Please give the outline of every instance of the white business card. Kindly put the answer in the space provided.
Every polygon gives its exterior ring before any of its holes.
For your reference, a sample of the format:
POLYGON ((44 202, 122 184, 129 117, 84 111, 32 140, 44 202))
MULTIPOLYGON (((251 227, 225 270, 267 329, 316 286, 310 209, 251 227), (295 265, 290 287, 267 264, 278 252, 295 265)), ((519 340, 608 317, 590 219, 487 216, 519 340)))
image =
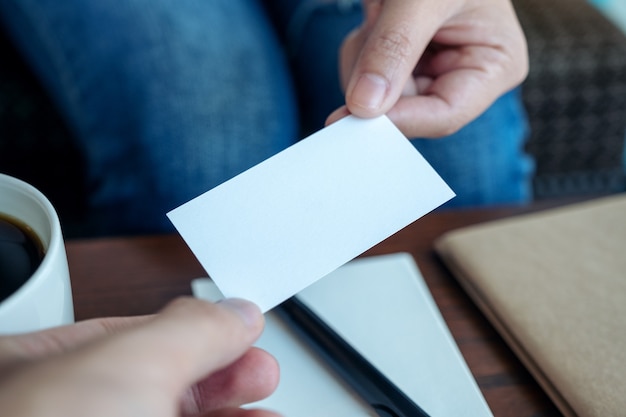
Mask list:
POLYGON ((454 193, 413 146, 385 115, 371 120, 349 116, 323 129, 224 183, 169 212, 168 216, 208 274, 226 297, 244 298, 254 302, 265 312, 285 300, 450 199, 454 193))

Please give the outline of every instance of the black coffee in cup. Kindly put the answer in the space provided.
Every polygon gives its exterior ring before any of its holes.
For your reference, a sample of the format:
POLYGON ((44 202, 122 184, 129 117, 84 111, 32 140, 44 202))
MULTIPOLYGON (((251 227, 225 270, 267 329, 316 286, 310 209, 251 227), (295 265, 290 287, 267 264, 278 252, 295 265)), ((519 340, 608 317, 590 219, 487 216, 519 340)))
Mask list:
POLYGON ((38 237, 32 229, 19 220, 7 215, 0 213, 0 302, 7 298, 25 283, 33 274, 42 262, 44 255, 43 245, 38 237))

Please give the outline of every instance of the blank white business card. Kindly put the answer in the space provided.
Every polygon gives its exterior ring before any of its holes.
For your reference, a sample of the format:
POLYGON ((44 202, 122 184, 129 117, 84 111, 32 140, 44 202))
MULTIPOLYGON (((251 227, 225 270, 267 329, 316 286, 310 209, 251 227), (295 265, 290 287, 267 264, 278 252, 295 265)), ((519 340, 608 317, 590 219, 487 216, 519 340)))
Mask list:
POLYGON ((169 212, 168 216, 209 275, 226 297, 245 298, 258 304, 263 311, 267 311, 450 199, 454 193, 420 154, 386 116, 373 119, 361 119, 349 116, 327 127, 224 183, 169 212))

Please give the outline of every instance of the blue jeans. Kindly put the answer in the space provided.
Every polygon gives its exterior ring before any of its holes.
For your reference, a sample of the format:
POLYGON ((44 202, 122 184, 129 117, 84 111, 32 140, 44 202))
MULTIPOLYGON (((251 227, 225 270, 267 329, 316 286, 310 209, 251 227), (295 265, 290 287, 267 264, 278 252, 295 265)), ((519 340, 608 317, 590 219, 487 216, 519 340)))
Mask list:
MULTIPOLYGON (((266 0, 269 15, 260 0, 129 0, 114 2, 99 0, 0 0, 0 16, 15 42, 43 82, 75 134, 86 168, 85 183, 89 193, 89 210, 83 234, 102 235, 173 231, 164 213, 228 179, 295 142, 302 135, 322 127, 326 115, 343 103, 337 76, 337 50, 345 34, 361 21, 359 1, 320 2, 319 8, 311 0, 266 0), (302 124, 298 124, 298 103, 302 109, 302 124), (284 49, 277 34, 282 34, 288 47, 284 49)), ((503 97, 480 118, 449 139, 412 141, 459 195, 449 205, 476 205, 500 202, 522 202, 529 199, 531 166, 522 149, 526 136, 525 118, 517 90, 503 97)))
POLYGON ((174 230, 165 214, 171 209, 204 192, 292 144, 298 136, 295 98, 287 62, 276 35, 257 0, 127 0, 116 2, 96 0, 1 0, 0 7, 4 24, 51 94, 78 140, 86 169, 86 185, 89 192, 89 214, 84 225, 86 234, 106 234, 166 232, 174 230))
POLYGON ((415 146, 458 195, 447 203, 443 207, 463 207, 526 203, 532 199, 531 177, 534 170, 534 162, 524 151, 524 146, 528 136, 528 126, 519 88, 504 95, 480 116, 455 134, 441 139, 417 139, 412 141, 415 146))

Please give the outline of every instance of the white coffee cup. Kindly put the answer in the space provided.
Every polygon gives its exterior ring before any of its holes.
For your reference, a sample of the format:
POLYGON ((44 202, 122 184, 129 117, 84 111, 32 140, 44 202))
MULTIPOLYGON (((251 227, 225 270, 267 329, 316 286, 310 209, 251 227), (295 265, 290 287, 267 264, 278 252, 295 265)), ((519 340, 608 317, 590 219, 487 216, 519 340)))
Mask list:
POLYGON ((34 331, 71 323, 74 321, 73 303, 69 273, 63 237, 58 216, 50 201, 38 190, 26 182, 0 173, 0 213, 18 220, 32 229, 41 241, 45 254, 40 265, 26 282, 11 295, 0 302, 0 334, 14 334, 34 331))

